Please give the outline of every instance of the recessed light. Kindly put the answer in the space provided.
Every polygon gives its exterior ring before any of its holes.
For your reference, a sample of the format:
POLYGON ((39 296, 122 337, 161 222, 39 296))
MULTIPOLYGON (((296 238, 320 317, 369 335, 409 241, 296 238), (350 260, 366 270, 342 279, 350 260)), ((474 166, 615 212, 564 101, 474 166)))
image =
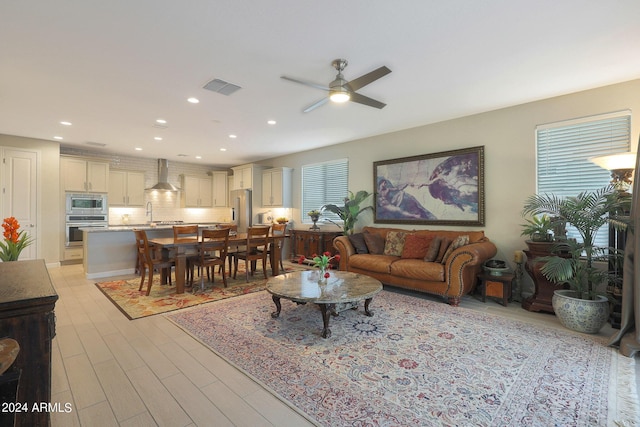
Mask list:
POLYGON ((64 138, 61 136, 54 136, 53 138, 57 140, 61 140, 64 138))
POLYGON ((229 138, 233 139, 237 138, 237 135, 233 134, 231 134, 230 133, 229 138))
POLYGON ((168 122, 164 119, 160 119, 160 118, 156 120, 157 123, 161 124, 165 124, 168 122))
POLYGON ((198 99, 194 97, 191 97, 186 100, 191 103, 196 104, 200 102, 198 99))
POLYGON ((66 121, 62 121, 59 123, 65 126, 70 126, 73 124, 70 122, 66 121))
POLYGON ((275 125, 277 122, 274 120, 269 120, 266 122, 270 125, 275 125))
POLYGON ((195 158, 198 159, 202 159, 202 156, 198 155, 196 155, 195 158))
POLYGON ((138 151, 142 151, 142 148, 138 147, 135 147, 135 150, 138 151))
POLYGON ((156 137, 158 136, 154 137, 154 140, 158 141, 162 141, 164 139, 161 137, 156 137))
POLYGON ((220 148, 220 151, 224 152, 228 150, 225 148, 220 148))

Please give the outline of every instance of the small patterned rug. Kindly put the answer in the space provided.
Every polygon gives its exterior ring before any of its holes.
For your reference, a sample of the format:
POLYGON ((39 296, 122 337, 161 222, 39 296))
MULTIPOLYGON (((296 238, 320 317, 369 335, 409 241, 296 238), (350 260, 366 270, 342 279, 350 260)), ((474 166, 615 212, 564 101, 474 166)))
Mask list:
POLYGON ((315 304, 300 305, 283 300, 280 318, 270 318, 275 308, 268 292, 261 292, 173 314, 167 317, 230 362, 244 371, 319 424, 329 426, 586 426, 634 425, 639 414, 634 374, 634 361, 607 347, 603 338, 540 326, 383 290, 370 304, 374 317, 364 316, 362 304, 357 310, 346 310, 330 320, 331 338, 321 339, 322 321, 320 311, 315 304))
MULTIPOLYGON (((184 294, 176 294, 175 277, 172 286, 165 285, 161 286, 159 274, 154 274, 154 282, 149 296, 146 296, 146 280, 142 291, 138 291, 140 280, 139 275, 131 279, 94 283, 120 311, 130 320, 163 313, 259 291, 264 290, 266 281, 260 268, 253 276, 249 276, 249 282, 246 283, 244 265, 240 262, 236 280, 229 276, 227 280, 228 288, 224 287, 220 274, 216 273, 213 286, 205 277, 205 290, 201 291, 199 277, 196 272, 193 289, 187 288, 184 294)), ((288 262, 284 262, 285 272, 293 271, 304 267, 288 262)))

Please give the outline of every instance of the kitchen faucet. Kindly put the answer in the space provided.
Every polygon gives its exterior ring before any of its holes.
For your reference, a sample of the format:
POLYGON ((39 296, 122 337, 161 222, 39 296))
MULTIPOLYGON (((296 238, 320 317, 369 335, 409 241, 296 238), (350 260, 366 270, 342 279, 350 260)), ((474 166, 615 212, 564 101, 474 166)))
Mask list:
POLYGON ((153 223, 153 210, 152 203, 150 200, 146 205, 146 209, 145 218, 148 214, 150 217, 150 223, 153 223))

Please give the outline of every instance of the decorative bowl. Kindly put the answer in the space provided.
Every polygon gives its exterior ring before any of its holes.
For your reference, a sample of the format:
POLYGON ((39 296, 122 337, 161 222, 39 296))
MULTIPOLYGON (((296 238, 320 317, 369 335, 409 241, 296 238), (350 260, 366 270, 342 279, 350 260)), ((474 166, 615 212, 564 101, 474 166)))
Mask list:
POLYGON ((490 275, 499 276, 509 271, 505 261, 499 260, 493 260, 493 259, 485 262, 484 266, 484 270, 488 272, 490 275))

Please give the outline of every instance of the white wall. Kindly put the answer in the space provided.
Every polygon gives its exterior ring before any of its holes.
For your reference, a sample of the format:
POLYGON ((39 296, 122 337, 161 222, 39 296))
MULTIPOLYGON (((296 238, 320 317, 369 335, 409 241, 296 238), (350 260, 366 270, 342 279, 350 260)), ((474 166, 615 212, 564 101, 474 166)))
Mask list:
MULTIPOLYGON (((640 79, 628 82, 581 92, 410 129, 344 143, 325 148, 279 157, 262 162, 276 167, 285 166, 294 168, 293 183, 293 205, 299 208, 301 192, 301 165, 347 157, 350 165, 349 187, 350 191, 365 190, 373 192, 373 162, 384 160, 484 145, 485 155, 486 223, 484 227, 455 227, 461 229, 484 229, 486 234, 498 247, 498 257, 509 261, 513 260, 513 251, 525 249, 524 238, 520 236, 522 222, 521 211, 523 203, 527 196, 535 192, 535 125, 627 109, 632 110, 632 151, 635 151, 640 129, 636 112, 640 111, 640 79)), ((394 226, 383 224, 373 224, 373 217, 369 215, 359 222, 358 227, 365 225, 394 226)), ((294 208, 293 218, 300 227, 301 212, 294 208)), ((404 228, 454 228, 450 226, 411 226, 404 228)))

